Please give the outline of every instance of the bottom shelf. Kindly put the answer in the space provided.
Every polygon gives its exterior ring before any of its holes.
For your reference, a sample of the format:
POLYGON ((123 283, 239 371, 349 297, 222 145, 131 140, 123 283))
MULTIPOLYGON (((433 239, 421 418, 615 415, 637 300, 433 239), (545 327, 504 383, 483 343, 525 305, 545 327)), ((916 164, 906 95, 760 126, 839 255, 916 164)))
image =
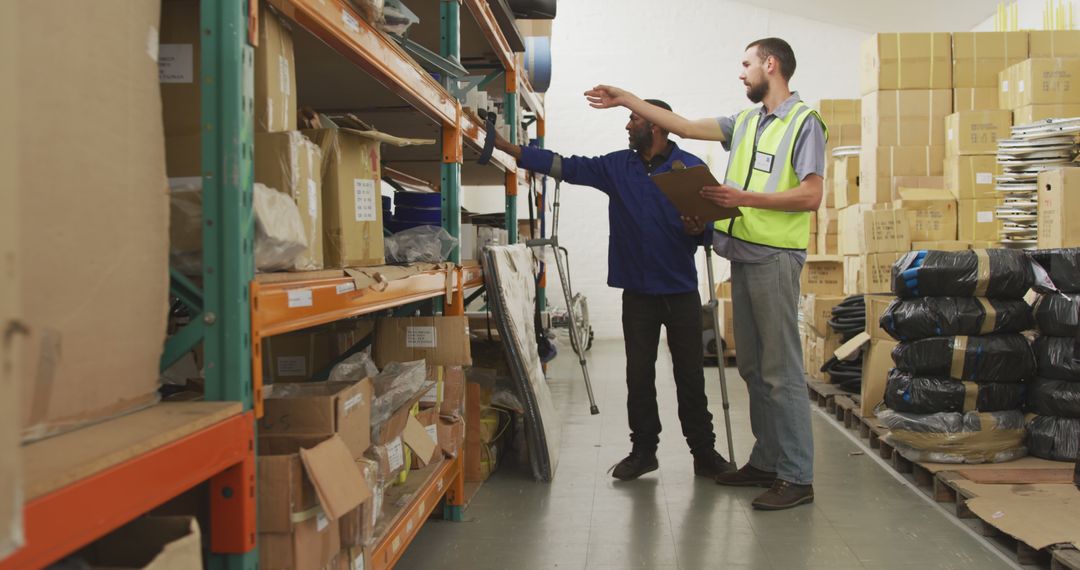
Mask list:
POLYGON ((462 463, 460 454, 457 458, 445 460, 410 473, 405 484, 388 489, 383 502, 384 519, 376 529, 376 543, 371 558, 373 570, 386 570, 394 566, 444 496, 453 491, 455 484, 462 484, 462 463), (395 513, 389 517, 389 512, 395 513))

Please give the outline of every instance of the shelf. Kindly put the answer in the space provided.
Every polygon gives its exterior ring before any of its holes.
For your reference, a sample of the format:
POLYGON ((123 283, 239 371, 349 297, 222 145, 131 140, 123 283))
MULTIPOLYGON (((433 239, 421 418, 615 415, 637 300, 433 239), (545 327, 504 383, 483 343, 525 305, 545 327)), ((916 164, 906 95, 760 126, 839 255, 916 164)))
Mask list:
POLYGON ((24 509, 25 547, 0 562, 0 570, 21 570, 43 567, 75 551, 202 482, 221 476, 235 482, 236 490, 230 504, 212 505, 225 510, 214 521, 225 522, 210 535, 215 552, 244 553, 255 546, 255 500, 242 486, 254 485, 254 418, 251 412, 242 413, 242 404, 234 402, 165 403, 23 447, 25 505, 24 509))
POLYGON ((540 119, 545 119, 545 111, 544 104, 540 96, 534 90, 530 82, 524 69, 521 69, 518 74, 518 93, 524 101, 527 108, 531 111, 540 119))

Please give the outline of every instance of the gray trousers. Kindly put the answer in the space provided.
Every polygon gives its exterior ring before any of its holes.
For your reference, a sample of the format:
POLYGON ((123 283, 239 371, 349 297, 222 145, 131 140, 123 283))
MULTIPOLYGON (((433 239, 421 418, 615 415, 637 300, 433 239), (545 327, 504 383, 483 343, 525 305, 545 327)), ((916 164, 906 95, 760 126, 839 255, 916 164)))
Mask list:
POLYGON ((808 391, 802 367, 802 350, 798 327, 799 277, 802 267, 790 254, 780 253, 762 263, 732 262, 732 300, 738 371, 748 386, 752 432, 756 440, 749 462, 754 468, 777 473, 778 478, 796 484, 811 484, 813 477, 813 442, 808 391))

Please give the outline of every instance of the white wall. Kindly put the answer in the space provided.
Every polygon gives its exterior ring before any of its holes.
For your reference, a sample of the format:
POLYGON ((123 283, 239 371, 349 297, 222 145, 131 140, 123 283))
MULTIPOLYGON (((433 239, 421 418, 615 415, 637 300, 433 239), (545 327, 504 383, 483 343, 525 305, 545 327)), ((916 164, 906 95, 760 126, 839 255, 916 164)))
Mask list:
MULTIPOLYGON (((1046 5, 1045 0, 1019 0, 1018 13, 1018 29, 1042 30, 1046 29, 1043 18, 1046 5)), ((995 16, 991 16, 972 30, 974 31, 995 31, 995 16)), ((1074 23, 1080 24, 1077 20, 1080 20, 1080 0, 1069 0, 1066 4, 1072 6, 1074 23)), ((1055 5, 1058 0, 1054 0, 1055 5)))

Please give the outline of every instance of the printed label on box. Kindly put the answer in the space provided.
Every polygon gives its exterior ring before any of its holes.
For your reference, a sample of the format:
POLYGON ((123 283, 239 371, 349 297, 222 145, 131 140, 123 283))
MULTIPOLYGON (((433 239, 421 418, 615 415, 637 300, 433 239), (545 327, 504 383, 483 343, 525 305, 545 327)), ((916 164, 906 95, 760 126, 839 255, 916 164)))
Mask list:
POLYGON ((978 223, 989 223, 994 221, 994 211, 978 211, 976 217, 978 223))
POLYGON ((355 33, 360 33, 360 26, 358 20, 353 16, 344 8, 342 11, 342 17, 343 23, 346 29, 355 33))
POLYGON ((376 185, 374 180, 364 179, 354 179, 355 220, 359 222, 370 222, 377 221, 377 203, 379 202, 376 191, 376 185))
POLYGON ((309 178, 307 182, 308 204, 308 212, 312 220, 316 220, 318 216, 318 189, 315 180, 309 178))
POLYGON ((355 407, 362 404, 364 399, 362 392, 361 394, 357 394, 350 398, 345 402, 345 413, 347 414, 355 407))
POLYGON ((436 328, 427 326, 408 326, 406 332, 406 346, 409 348, 437 348, 437 343, 436 328))
POLYGON ((328 516, 323 512, 319 512, 316 517, 317 521, 317 531, 321 532, 329 526, 330 522, 328 516))
POLYGON ((949 129, 947 132, 947 140, 952 141, 954 137, 954 134, 953 129, 949 129))
POLYGON ((306 376, 306 356, 283 356, 277 358, 277 375, 286 377, 299 376, 306 376))
POLYGON ((981 172, 976 174, 976 184, 981 185, 988 185, 993 183, 993 174, 988 172, 981 172))
POLYGON ((438 444, 437 425, 432 425, 424 427, 432 441, 436 444, 438 444))
POLYGON ((349 282, 337 285, 335 289, 337 294, 340 295, 350 292, 355 291, 356 287, 355 282, 349 282))
POLYGON ((1007 80, 1003 80, 1001 86, 1001 92, 1006 93, 1010 92, 1009 91, 1009 81, 1007 80))
POLYGON ((354 558, 353 563, 353 570, 364 570, 365 566, 363 554, 361 553, 354 558))
POLYGON ((398 438, 396 438, 387 445, 387 449, 389 461, 389 466, 391 471, 395 471, 404 466, 404 452, 402 440, 399 436, 398 438))
POLYGON ((285 56, 279 55, 279 73, 280 91, 287 97, 291 96, 290 65, 288 60, 285 56))
POLYGON ((1025 91, 1025 80, 1019 80, 1018 83, 1018 92, 1020 93, 1024 93, 1025 91))
POLYGON ((158 55, 159 83, 177 84, 194 83, 193 44, 161 44, 158 55))
POLYGON ((294 289, 288 291, 288 307, 292 308, 309 307, 313 305, 313 292, 309 289, 294 289))
POLYGON ((438 385, 432 387, 429 391, 425 393, 419 402, 426 404, 434 404, 438 403, 438 385))

